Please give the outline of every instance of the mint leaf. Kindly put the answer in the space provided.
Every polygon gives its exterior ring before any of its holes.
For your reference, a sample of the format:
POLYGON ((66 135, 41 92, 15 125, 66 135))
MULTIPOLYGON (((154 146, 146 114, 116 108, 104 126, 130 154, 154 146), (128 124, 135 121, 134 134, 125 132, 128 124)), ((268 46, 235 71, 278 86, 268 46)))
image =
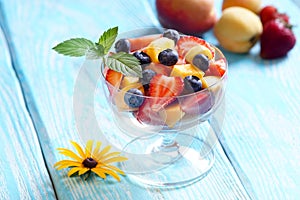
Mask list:
POLYGON ((142 69, 140 63, 138 59, 132 55, 124 52, 120 52, 115 54, 114 54, 104 58, 104 63, 111 69, 119 72, 125 75, 126 76, 133 76, 142 77, 142 69))
POLYGON ((86 53, 86 59, 98 59, 104 56, 105 55, 104 51, 104 47, 102 45, 96 44, 95 43, 94 47, 90 48, 86 53))
POLYGON ((119 72, 125 75, 125 76, 129 76, 142 77, 142 68, 138 59, 129 53, 121 52, 115 54, 109 55, 108 54, 117 37, 118 33, 118 27, 114 27, 109 29, 103 33, 99 39, 98 43, 94 43, 88 39, 82 38, 75 38, 67 40, 63 42, 52 48, 54 50, 59 53, 64 55, 78 57, 82 56, 86 56, 86 59, 97 59, 102 58, 105 65, 111 69, 119 72))
POLYGON ((87 39, 83 38, 72 38, 74 39, 70 39, 58 44, 58 45, 52 48, 54 50, 60 54, 77 57, 84 56, 88 50, 94 47, 94 43, 91 41, 87 39))
POLYGON ((115 28, 111 28, 104 32, 99 39, 98 44, 103 46, 104 48, 104 54, 107 54, 112 46, 118 34, 118 27, 113 27, 115 28))

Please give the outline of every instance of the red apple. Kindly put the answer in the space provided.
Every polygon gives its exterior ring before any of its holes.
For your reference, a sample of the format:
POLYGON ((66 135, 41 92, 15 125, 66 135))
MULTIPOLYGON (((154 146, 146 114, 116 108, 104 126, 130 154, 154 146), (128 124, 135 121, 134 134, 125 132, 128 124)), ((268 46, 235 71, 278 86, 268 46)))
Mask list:
POLYGON ((159 21, 163 27, 175 29, 183 33, 195 35, 201 34, 207 31, 213 27, 217 20, 217 18, 214 6, 214 1, 212 0, 156 0, 156 7, 159 21))

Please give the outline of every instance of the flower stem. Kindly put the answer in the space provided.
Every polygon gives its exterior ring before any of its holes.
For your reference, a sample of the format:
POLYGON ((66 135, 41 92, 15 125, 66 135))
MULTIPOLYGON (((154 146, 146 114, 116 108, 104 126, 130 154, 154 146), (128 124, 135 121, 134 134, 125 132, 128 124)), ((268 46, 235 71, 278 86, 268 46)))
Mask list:
POLYGON ((90 169, 87 173, 87 177, 86 175, 85 180, 86 182, 87 180, 90 176, 91 175, 91 171, 90 169))

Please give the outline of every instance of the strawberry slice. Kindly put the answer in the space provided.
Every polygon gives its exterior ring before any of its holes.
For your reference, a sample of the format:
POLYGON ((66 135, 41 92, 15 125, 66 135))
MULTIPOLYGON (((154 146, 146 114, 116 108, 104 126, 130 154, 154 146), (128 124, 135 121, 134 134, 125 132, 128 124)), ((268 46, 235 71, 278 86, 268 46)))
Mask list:
POLYGON ((108 69, 106 73, 105 79, 113 86, 116 86, 121 83, 121 82, 123 75, 122 73, 115 71, 111 69, 108 69))
POLYGON ((185 113, 192 114, 203 114, 207 112, 212 108, 213 104, 213 96, 208 92, 200 92, 192 95, 190 95, 186 97, 180 101, 181 108, 185 113))
POLYGON ((105 76, 106 81, 110 84, 107 84, 108 88, 110 92, 111 95, 116 88, 118 89, 121 83, 123 76, 123 74, 119 72, 115 71, 111 69, 107 68, 105 76))
POLYGON ((210 64, 208 69, 207 70, 206 72, 205 70, 205 76, 217 76, 221 77, 225 74, 226 70, 225 67, 226 63, 224 62, 227 62, 223 59, 220 59, 210 64))
POLYGON ((139 50, 148 46, 152 41, 161 37, 163 36, 160 34, 153 34, 155 35, 150 35, 134 38, 128 38, 128 40, 130 44, 130 51, 132 52, 138 50, 139 50))
POLYGON ((214 49, 204 40, 200 38, 192 36, 181 36, 177 43, 178 49, 178 53, 180 57, 184 57, 189 50, 193 47, 197 45, 202 45, 208 48, 211 52, 213 57, 214 57, 214 49))
POLYGON ((143 103, 139 108, 138 110, 135 114, 136 119, 141 123, 143 123, 153 125, 163 125, 164 123, 164 122, 161 118, 161 117, 158 112, 154 112, 151 108, 150 103, 150 99, 146 98, 143 103))
POLYGON ((155 72, 157 73, 155 74, 162 74, 168 76, 170 75, 172 68, 173 67, 166 66, 162 64, 158 63, 151 63, 151 64, 145 67, 145 69, 150 69, 154 71, 155 72))
POLYGON ((178 77, 171 77, 160 74, 157 74, 151 79, 149 87, 149 96, 155 98, 151 98, 151 103, 150 101, 151 109, 156 112, 163 108, 170 103, 174 101, 179 94, 183 91, 184 87, 184 83, 182 78, 178 77))

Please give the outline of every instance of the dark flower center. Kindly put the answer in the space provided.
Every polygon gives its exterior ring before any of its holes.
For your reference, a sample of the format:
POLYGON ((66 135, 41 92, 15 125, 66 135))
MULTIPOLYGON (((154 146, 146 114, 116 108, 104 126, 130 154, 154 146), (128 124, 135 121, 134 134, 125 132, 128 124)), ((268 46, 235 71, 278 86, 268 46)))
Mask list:
POLYGON ((96 167, 98 163, 97 164, 97 160, 96 162, 93 158, 88 157, 90 158, 86 158, 83 162, 82 164, 86 167, 88 168, 92 168, 96 167))

